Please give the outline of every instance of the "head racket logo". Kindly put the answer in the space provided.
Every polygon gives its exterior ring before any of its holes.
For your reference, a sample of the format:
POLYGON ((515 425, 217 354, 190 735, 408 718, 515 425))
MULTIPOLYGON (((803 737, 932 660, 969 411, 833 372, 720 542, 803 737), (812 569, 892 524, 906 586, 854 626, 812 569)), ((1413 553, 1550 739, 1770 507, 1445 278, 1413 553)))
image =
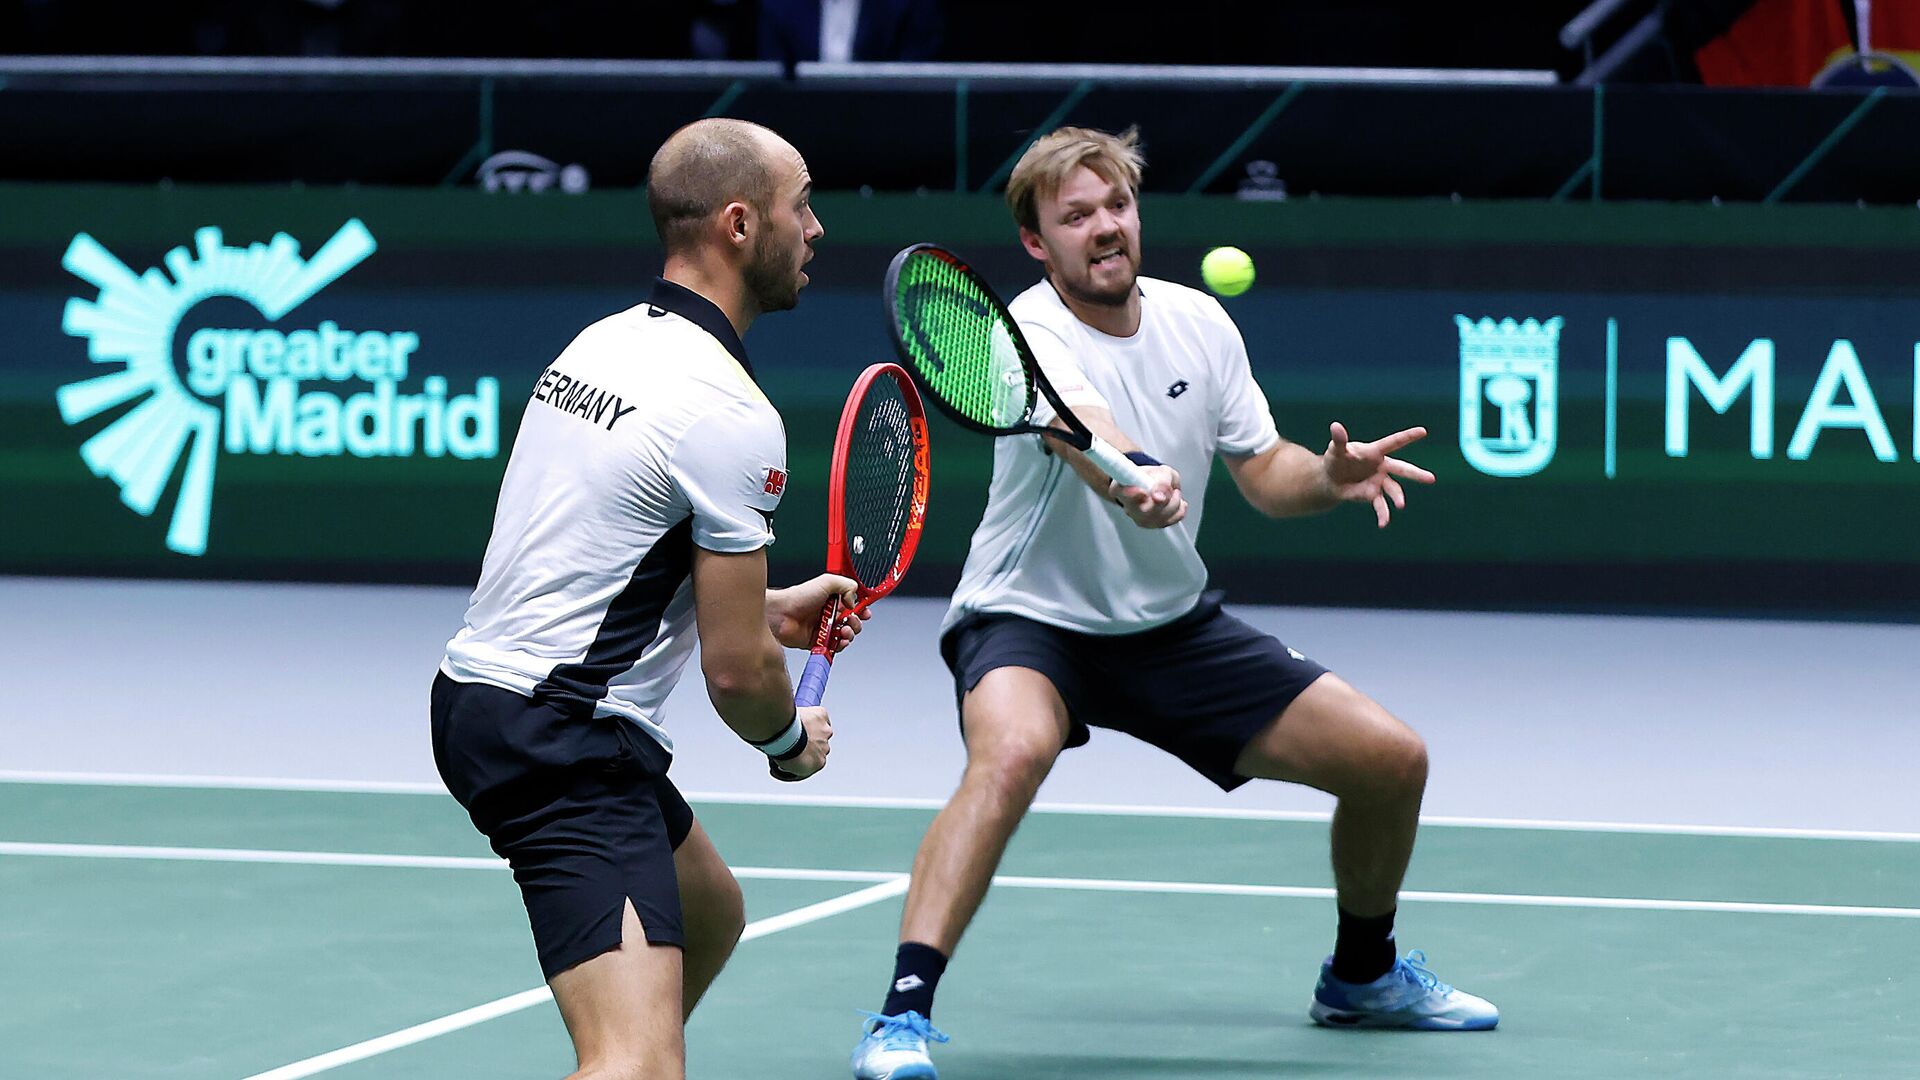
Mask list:
POLYGON ((243 300, 274 324, 370 256, 378 245, 358 219, 345 223, 311 258, 301 258, 298 241, 284 233, 246 247, 227 247, 217 227, 197 230, 193 250, 176 246, 158 266, 137 275, 89 234, 75 235, 61 264, 100 290, 95 299, 70 298, 63 317, 63 332, 88 341, 88 360, 117 369, 60 387, 56 399, 64 422, 74 426, 134 401, 80 446, 80 455, 90 471, 119 485, 121 502, 141 516, 153 516, 175 475, 180 475, 166 540, 169 550, 199 556, 207 551, 217 453, 373 457, 442 456, 492 458, 498 447, 497 381, 479 378, 472 394, 449 397, 445 377, 428 376, 417 395, 398 392, 421 340, 415 332, 345 331, 330 319, 310 328, 202 326, 184 342, 184 382, 173 358, 184 318, 196 305, 218 296, 243 300), (367 385, 370 389, 347 395, 339 384, 367 385), (335 385, 335 389, 301 390, 309 382, 335 385))

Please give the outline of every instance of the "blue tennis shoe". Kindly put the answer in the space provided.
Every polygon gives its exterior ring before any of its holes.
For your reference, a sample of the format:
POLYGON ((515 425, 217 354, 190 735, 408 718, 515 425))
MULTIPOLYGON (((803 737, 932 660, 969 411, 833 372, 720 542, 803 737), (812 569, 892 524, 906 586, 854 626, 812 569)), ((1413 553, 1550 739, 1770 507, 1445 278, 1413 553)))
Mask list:
POLYGON ((915 1010, 892 1016, 868 1013, 861 1040, 852 1053, 851 1064, 855 1080, 937 1080, 937 1074, 928 1054, 928 1042, 947 1043, 950 1037, 931 1026, 930 1021, 915 1010))
POLYGON ((1394 967, 1379 979, 1365 984, 1346 983, 1333 976, 1331 957, 1323 965, 1310 1010, 1312 1021, 1323 1026, 1353 1028, 1399 1028, 1423 1030, 1493 1030, 1500 1016, 1494 1004, 1443 983, 1425 965, 1426 955, 1417 949, 1395 963, 1394 967))

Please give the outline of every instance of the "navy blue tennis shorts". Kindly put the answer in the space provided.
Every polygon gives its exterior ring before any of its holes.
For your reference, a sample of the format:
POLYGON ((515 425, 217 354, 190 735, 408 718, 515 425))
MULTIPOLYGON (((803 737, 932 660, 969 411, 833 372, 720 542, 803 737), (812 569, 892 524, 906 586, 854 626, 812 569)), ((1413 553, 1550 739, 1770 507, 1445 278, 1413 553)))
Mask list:
POLYGON ((624 901, 631 900, 650 944, 685 946, 674 852, 692 831, 694 813, 666 775, 671 756, 658 743, 623 719, 594 715, 590 705, 558 698, 529 698, 494 686, 456 682, 442 673, 435 678, 431 698, 433 751, 442 779, 498 855, 507 860, 522 891, 543 973, 547 978, 620 946, 624 901))
POLYGON ((1172 754, 1226 791, 1247 782, 1233 767, 1243 749, 1327 669, 1221 609, 1221 592, 1209 591, 1190 613, 1155 629, 1124 635, 1094 635, 1063 629, 1017 615, 990 613, 973 615, 948 630, 941 639, 942 655, 956 679, 956 698, 961 701, 988 672, 1001 667, 1029 668, 1048 677, 1065 702, 1072 725, 1067 747, 1086 744, 1090 726, 1124 732, 1172 754))

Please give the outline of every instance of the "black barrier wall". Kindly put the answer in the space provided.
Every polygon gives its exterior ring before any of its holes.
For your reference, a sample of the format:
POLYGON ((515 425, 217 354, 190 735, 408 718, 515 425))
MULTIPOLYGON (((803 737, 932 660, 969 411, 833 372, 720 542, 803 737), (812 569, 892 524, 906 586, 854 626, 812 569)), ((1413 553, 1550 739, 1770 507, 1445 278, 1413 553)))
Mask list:
MULTIPOLYGON (((1231 242, 1252 252, 1260 275, 1252 292, 1229 301, 1283 434, 1318 449, 1333 419, 1364 437, 1423 423, 1433 434, 1407 454, 1441 476, 1384 532, 1358 507, 1307 520, 1264 521, 1218 475, 1200 543, 1218 582, 1243 601, 1419 606, 1774 611, 1909 618, 1920 605, 1920 437, 1914 408, 1920 360, 1920 212, 1887 210, 1147 198, 1143 205, 1147 273, 1194 285, 1204 249, 1231 242)), ((638 301, 659 260, 641 198, 631 193, 516 199, 472 192, 0 186, 0 500, 0 572, 471 583, 488 533, 496 487, 532 382, 580 327, 638 301)), ((816 203, 827 232, 799 310, 763 318, 746 340, 764 385, 788 422, 792 477, 772 555, 778 579, 810 573, 822 559, 826 454, 845 389, 863 366, 889 356, 877 289, 888 256, 907 242, 936 238, 968 254, 1010 296, 1038 279, 996 198, 824 195, 816 203)), ((952 585, 984 499, 990 443, 939 422, 928 534, 906 591, 937 595, 952 585)))
POLYGON ((791 79, 775 64, 657 64, 566 62, 248 60, 227 58, 0 58, 0 176, 36 182, 356 183, 407 186, 546 184, 556 191, 640 185, 653 150, 678 126, 708 114, 766 123, 802 149, 821 190, 993 192, 1032 137, 1061 124, 1141 129, 1152 165, 1145 183, 1151 193, 1632 200, 1856 202, 1911 205, 1920 197, 1920 93, 1876 88, 1716 90, 1693 86, 1574 87, 1554 85, 1550 72, 1373 73, 1374 82, 1341 83, 1337 72, 1106 65, 1070 68, 975 65, 806 65, 791 79))

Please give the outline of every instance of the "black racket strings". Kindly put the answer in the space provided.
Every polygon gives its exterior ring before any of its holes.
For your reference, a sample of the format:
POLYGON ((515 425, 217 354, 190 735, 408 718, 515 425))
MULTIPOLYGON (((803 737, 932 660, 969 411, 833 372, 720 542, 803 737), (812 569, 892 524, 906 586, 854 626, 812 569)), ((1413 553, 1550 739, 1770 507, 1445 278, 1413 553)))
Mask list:
POLYGON ((915 442, 907 404, 898 384, 891 378, 876 378, 863 396, 850 439, 843 488, 843 503, 847 548, 858 581, 867 588, 875 587, 893 570, 902 546, 911 514, 915 464, 915 442))

